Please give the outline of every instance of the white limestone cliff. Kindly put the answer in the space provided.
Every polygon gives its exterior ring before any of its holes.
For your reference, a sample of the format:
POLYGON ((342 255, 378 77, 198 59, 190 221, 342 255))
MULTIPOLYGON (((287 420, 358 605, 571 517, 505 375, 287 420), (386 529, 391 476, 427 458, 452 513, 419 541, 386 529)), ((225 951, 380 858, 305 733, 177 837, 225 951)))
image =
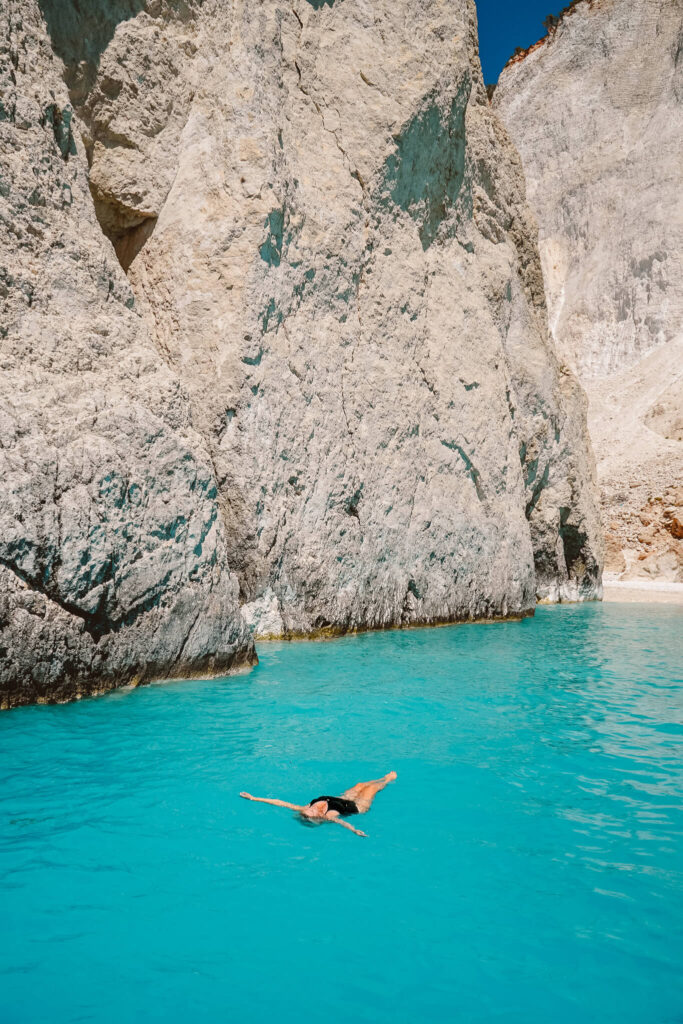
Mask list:
POLYGON ((589 427, 598 462, 609 569, 625 578, 637 576, 683 581, 683 546, 679 532, 683 475, 683 204, 681 200, 683 156, 683 3, 679 0, 577 0, 546 38, 504 68, 493 101, 523 159, 529 201, 538 221, 540 248, 552 331, 560 357, 579 374, 589 396, 589 427))
MULTIPOLYGON (((307 0, 263 5, 172 0, 41 0, 44 30, 33 0, 21 0, 23 37, 41 55, 14 75, 27 95, 36 96, 25 137, 12 121, 0 125, 3 152, 29 144, 61 186, 64 172, 79 201, 66 209, 51 195, 45 210, 47 244, 66 243, 58 288, 52 277, 34 290, 53 347, 38 345, 35 326, 16 285, 6 298, 14 320, 3 344, 17 356, 8 400, 29 441, 54 457, 63 431, 80 443, 82 406, 110 424, 95 466, 67 459, 84 510, 65 533, 58 525, 65 493, 22 452, 15 460, 20 479, 3 484, 0 509, 11 516, 16 542, 1 564, 63 620, 64 639, 96 608, 95 649, 121 636, 131 670, 142 654, 146 621, 120 605, 126 593, 118 559, 136 564, 147 545, 154 551, 144 614, 161 618, 173 592, 199 586, 207 607, 220 600, 233 650, 250 659, 247 623, 259 635, 286 635, 530 613, 537 599, 593 598, 599 593, 602 552, 582 394, 571 374, 558 366, 548 334, 541 270, 518 157, 487 102, 478 62, 474 3, 307 0), (28 532, 21 515, 21 486, 40 493, 40 542, 59 568, 48 573, 24 554, 28 532), (71 111, 47 39, 62 63, 73 106, 68 162, 41 111, 54 93, 63 125, 71 111), (161 525, 101 486, 114 469, 126 481, 135 476, 144 506, 170 508, 161 525), (97 517, 116 521, 117 555, 91 566, 97 517), (210 573, 177 521, 210 520, 210 573), (128 402, 142 407, 152 426, 121 428, 117 411, 128 402), (25 367, 36 347, 46 364, 37 383, 25 367), (201 467, 201 512, 194 509, 194 466, 201 467), (41 434, 37 403, 49 405, 50 432, 41 434), (100 320, 108 341, 88 342, 100 320), (148 439, 159 430, 167 462, 148 439), (86 154, 93 204, 85 193, 86 154), (166 564, 168 548, 183 559, 166 564)), ((1 640, 13 658, 35 626, 11 599, 1 640)), ((195 656, 199 666, 215 655, 210 615, 195 656)), ((30 236, 20 258, 48 267, 46 249, 30 236)), ((175 665, 189 666, 180 618, 175 665)), ((13 181, 5 200, 14 219, 18 192, 13 181)), ((11 702, 16 675, 0 669, 11 702)), ((195 606, 197 631, 208 612, 195 606)), ((22 216, 30 204, 24 183, 22 216)))
POLYGON ((61 700, 151 678, 222 672, 254 661, 253 642, 239 614, 237 579, 229 572, 225 525, 219 512, 215 478, 207 446, 191 425, 189 403, 180 380, 158 356, 135 305, 131 289, 95 217, 84 156, 64 83, 36 6, 0 3, 0 539, 0 708, 36 700, 61 700))

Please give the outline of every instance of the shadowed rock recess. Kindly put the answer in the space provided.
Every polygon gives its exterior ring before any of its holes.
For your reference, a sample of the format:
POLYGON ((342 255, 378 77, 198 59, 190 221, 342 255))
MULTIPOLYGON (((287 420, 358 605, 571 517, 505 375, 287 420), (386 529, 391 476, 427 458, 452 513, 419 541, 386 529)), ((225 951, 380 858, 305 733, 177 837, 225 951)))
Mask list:
POLYGON ((2 390, 0 404, 0 700, 3 705, 72 697, 133 681, 222 670, 254 661, 253 636, 330 632, 531 613, 537 599, 593 598, 599 594, 602 556, 583 397, 573 376, 558 367, 548 336, 541 269, 518 156, 487 102, 479 67, 474 3, 336 0, 257 4, 212 0, 0 0, 0 270, 2 390))

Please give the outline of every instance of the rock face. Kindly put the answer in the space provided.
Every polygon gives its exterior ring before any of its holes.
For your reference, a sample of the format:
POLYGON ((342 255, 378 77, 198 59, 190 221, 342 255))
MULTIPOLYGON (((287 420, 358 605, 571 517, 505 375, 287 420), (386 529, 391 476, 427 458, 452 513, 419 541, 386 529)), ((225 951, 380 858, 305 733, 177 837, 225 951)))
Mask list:
POLYGON ((6 582, 0 672, 8 703, 156 675, 214 670, 253 657, 249 636, 304 633, 530 613, 537 599, 592 598, 599 592, 602 553, 582 395, 571 373, 558 367, 548 335, 541 269, 518 156, 487 103, 478 60, 474 3, 313 0, 255 5, 219 0, 40 0, 21 0, 12 16, 4 0, 2 149, 6 254, 3 379, 1 566, 6 582))
POLYGON ((191 426, 189 400, 177 375, 157 355, 122 270, 95 217, 84 159, 66 89, 37 9, 31 4, 0 5, 0 472, 0 706, 72 697, 143 679, 219 671, 254 661, 253 642, 239 614, 238 582, 229 570, 225 524, 220 513, 214 472, 205 442, 191 426))
POLYGON ((678 486, 683 478, 682 430, 683 398, 683 205, 680 198, 683 157, 683 5, 680 0, 578 0, 549 36, 504 68, 493 100, 523 158, 529 200, 537 218, 551 329, 561 358, 577 371, 590 397, 589 426, 598 461, 607 544, 607 568, 627 576, 647 575, 683 581, 683 546, 667 525, 680 514, 678 486))

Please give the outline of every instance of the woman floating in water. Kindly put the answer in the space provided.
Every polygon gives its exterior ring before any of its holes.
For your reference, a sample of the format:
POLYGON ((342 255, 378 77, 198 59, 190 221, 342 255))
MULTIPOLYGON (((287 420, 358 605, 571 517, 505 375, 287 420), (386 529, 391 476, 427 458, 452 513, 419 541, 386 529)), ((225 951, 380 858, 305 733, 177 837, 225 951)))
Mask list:
POLYGON ((350 823, 341 819, 354 815, 368 813, 376 794, 388 784, 397 778, 396 772, 392 771, 380 779, 356 784, 339 796, 321 796, 313 800, 307 805, 299 805, 276 799, 255 797, 245 792, 240 793, 241 798, 287 808, 297 811, 304 817, 311 820, 336 822, 359 836, 367 837, 366 833, 353 827, 350 823))

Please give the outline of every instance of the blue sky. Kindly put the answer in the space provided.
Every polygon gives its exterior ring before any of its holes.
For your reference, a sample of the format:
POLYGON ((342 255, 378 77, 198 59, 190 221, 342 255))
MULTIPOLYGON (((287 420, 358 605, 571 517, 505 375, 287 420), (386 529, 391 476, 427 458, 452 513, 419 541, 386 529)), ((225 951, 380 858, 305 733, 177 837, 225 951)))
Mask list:
POLYGON ((480 52, 484 75, 484 79, 487 84, 496 82, 504 64, 517 46, 528 47, 544 35, 543 19, 549 14, 557 14, 570 0, 476 0, 479 24, 480 52))

